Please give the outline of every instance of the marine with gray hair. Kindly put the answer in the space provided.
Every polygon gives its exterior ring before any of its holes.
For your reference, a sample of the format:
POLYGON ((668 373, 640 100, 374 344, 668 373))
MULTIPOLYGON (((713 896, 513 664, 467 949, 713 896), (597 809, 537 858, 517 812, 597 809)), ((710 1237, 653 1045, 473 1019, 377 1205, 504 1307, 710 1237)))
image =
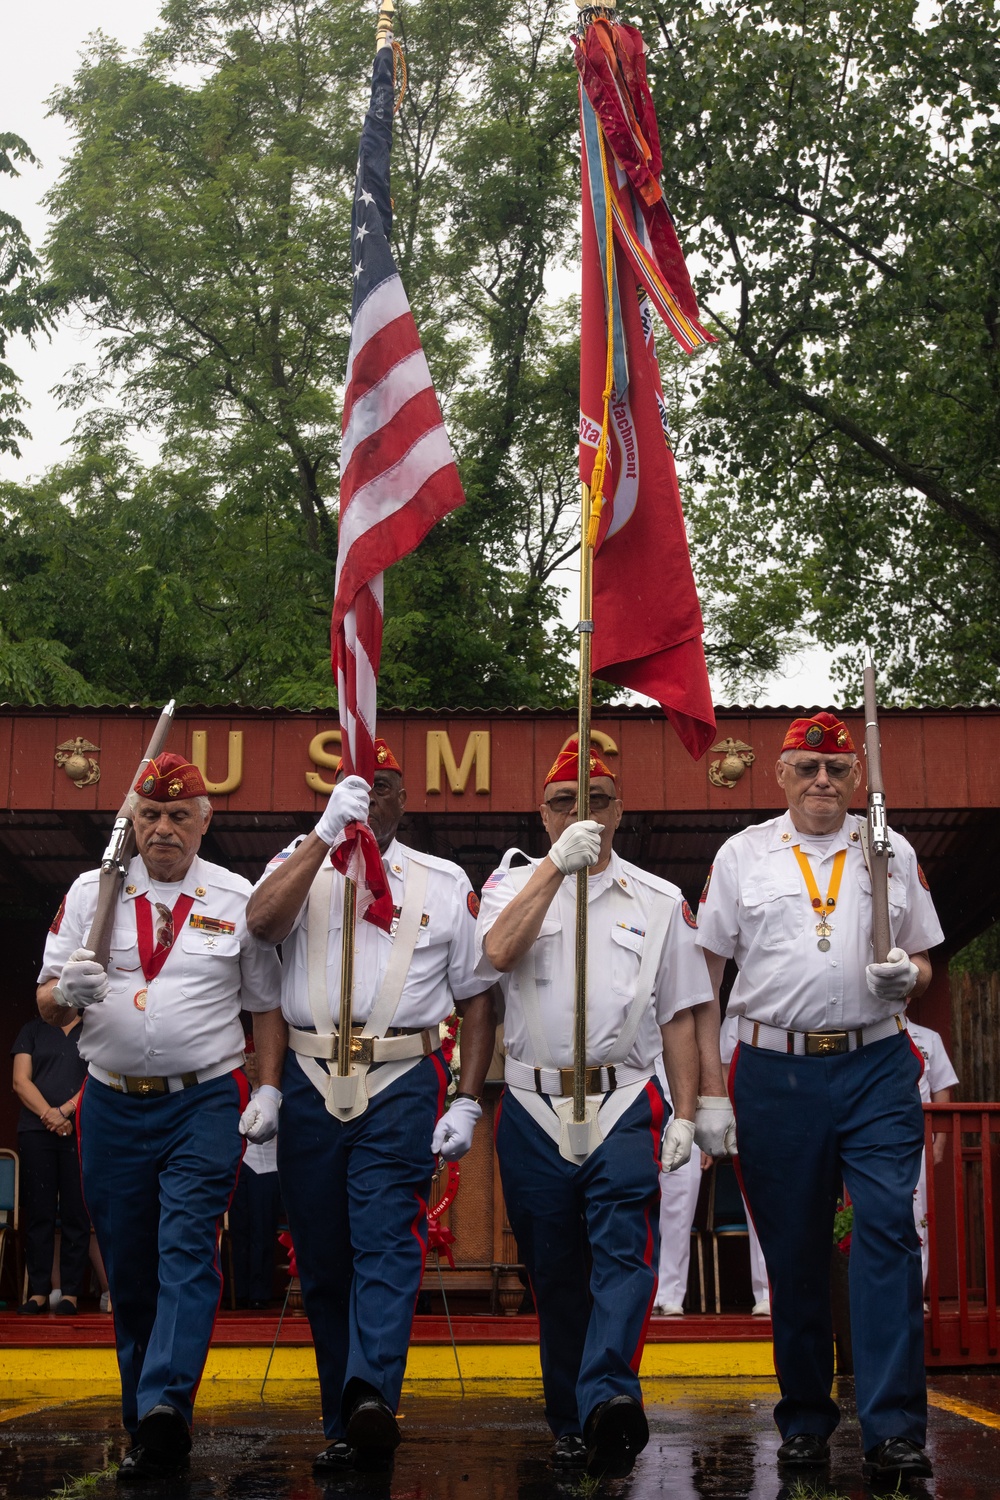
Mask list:
POLYGON ((134 1441, 117 1474, 122 1483, 169 1479, 187 1462, 194 1398, 205 1363, 221 1292, 216 1240, 242 1157, 239 1118, 249 1099, 240 1009, 252 1012, 262 1083, 277 1084, 283 1043, 280 1013, 280 968, 273 949, 257 942, 246 929, 245 910, 251 887, 244 878, 200 857, 199 850, 213 813, 201 772, 180 756, 166 752, 145 764, 128 803, 137 845, 116 904, 107 969, 86 945, 97 905, 100 870, 86 871, 71 887, 50 928, 39 978, 38 1005, 44 1020, 63 1026, 74 1011, 84 1014, 79 1050, 89 1069, 78 1112, 84 1193, 107 1271, 122 1388, 123 1423, 134 1441))

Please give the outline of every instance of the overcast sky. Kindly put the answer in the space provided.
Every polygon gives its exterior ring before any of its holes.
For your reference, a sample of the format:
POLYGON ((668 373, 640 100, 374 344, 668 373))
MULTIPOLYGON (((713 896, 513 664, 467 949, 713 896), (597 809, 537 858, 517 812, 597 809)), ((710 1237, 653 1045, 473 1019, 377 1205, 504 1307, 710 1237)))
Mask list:
MULTIPOLYGON (((4 45, 4 84, 0 113, 0 129, 22 136, 42 164, 38 169, 25 164, 19 179, 0 178, 0 206, 21 220, 36 248, 44 242, 48 223, 41 200, 58 175, 72 144, 60 118, 49 117, 47 102, 55 90, 71 80, 87 38, 99 29, 132 50, 158 21, 159 0, 33 0, 32 5, 0 0, 4 45)), ((61 459, 63 442, 70 436, 75 414, 61 410, 49 392, 71 366, 86 361, 92 346, 79 325, 66 319, 50 340, 42 338, 34 350, 19 336, 10 341, 8 361, 21 377, 30 406, 24 417, 33 437, 22 444, 22 458, 0 455, 0 478, 25 482, 61 459)), ((810 648, 780 677, 767 684, 761 703, 812 704, 832 701, 833 694, 824 651, 810 648)), ((570 599, 566 617, 578 618, 570 599)))
MULTIPOLYGON (((71 81, 87 38, 99 29, 132 50, 158 21, 158 0, 32 0, 31 5, 0 0, 4 48, 3 91, 0 100, 0 130, 20 135, 42 163, 38 168, 25 164, 18 179, 0 178, 0 204, 22 222, 36 248, 45 240, 47 221, 41 199, 57 178, 71 143, 61 119, 48 116, 48 100, 57 88, 71 81)), ((21 377, 23 392, 31 404, 24 417, 33 439, 22 444, 22 459, 0 454, 0 477, 25 481, 61 459, 61 445, 72 430, 74 415, 60 410, 48 392, 69 368, 85 360, 90 346, 79 330, 67 321, 50 340, 42 338, 34 350, 20 337, 11 340, 7 360, 21 377)))

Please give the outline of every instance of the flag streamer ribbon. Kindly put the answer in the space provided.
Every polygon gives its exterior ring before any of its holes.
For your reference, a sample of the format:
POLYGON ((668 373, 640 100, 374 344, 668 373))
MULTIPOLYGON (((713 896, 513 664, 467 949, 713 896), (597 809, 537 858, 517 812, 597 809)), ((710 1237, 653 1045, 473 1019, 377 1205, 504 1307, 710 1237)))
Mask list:
MULTIPOLYGON (((688 751, 697 759, 713 740, 715 724, 701 635, 702 624, 673 463, 652 326, 654 308, 681 349, 690 354, 715 341, 700 323, 696 299, 660 182, 663 162, 654 107, 646 79, 644 45, 638 30, 587 10, 583 37, 573 39, 580 80, 582 179, 581 408, 580 424, 581 552, 577 808, 580 819, 589 817, 589 755, 593 674, 657 698, 688 751)), ((587 871, 577 875, 576 914, 573 1102, 565 1154, 580 1159, 591 1148, 586 1094, 588 897, 587 871)))

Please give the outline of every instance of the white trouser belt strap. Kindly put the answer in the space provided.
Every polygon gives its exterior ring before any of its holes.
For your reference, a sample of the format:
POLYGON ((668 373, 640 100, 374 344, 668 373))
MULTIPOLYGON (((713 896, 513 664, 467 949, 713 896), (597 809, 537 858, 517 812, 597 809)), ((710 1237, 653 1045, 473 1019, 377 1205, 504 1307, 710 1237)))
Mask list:
POLYGON ((118 1092, 139 1096, 145 1096, 172 1093, 210 1081, 234 1071, 243 1065, 244 1057, 241 1053, 229 1059, 207 1068, 172 1076, 127 1075, 107 1070, 92 1062, 88 1064, 89 1074, 99 1082, 118 1092))
POLYGON ((899 1013, 867 1026, 840 1030, 802 1031, 787 1030, 755 1020, 747 1016, 740 1016, 738 1022, 738 1035, 740 1042, 756 1047, 788 1054, 823 1057, 846 1053, 898 1034, 907 1029, 905 1016, 899 1013))
MULTIPOLYGON (((378 1037, 362 1036, 360 1026, 354 1030, 351 1040, 351 1059, 352 1063, 369 1065, 429 1055, 440 1046, 440 1027, 436 1026, 416 1032, 390 1037, 378 1037)), ((288 1026, 288 1047, 300 1055, 336 1062, 339 1055, 339 1037, 338 1033, 318 1034, 288 1026)))
MULTIPOLYGON (((504 1080, 513 1086, 530 1090, 543 1095, 564 1097, 573 1095, 574 1068, 536 1068, 507 1056, 504 1065, 504 1080)), ((605 1094, 627 1084, 648 1080, 653 1076, 653 1070, 630 1067, 621 1064, 609 1066, 588 1066, 586 1073, 586 1093, 590 1095, 605 1094)))

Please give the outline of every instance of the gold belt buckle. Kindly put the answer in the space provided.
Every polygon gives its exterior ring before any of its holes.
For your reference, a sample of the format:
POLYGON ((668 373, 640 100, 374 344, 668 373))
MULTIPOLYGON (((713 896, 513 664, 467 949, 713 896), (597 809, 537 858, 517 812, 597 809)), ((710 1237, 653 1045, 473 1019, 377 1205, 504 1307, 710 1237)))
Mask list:
MULTIPOLYGON (((604 1092, 601 1083, 601 1067, 586 1067, 585 1074, 585 1092, 590 1095, 604 1092)), ((560 1068, 559 1072, 560 1082, 560 1091, 563 1096, 571 1095, 574 1091, 574 1068, 560 1068)))
MULTIPOLYGON (((350 1062, 370 1066, 374 1061, 374 1044, 377 1038, 371 1037, 365 1037, 352 1033, 349 1042, 350 1062)), ((340 1040, 339 1035, 335 1038, 332 1061, 336 1063, 339 1059, 339 1050, 340 1040)))
POLYGON ((124 1081, 128 1093, 142 1097, 148 1096, 152 1094, 165 1092, 166 1086, 164 1080, 160 1077, 125 1077, 124 1081))
POLYGON ((829 1056, 842 1054, 848 1051, 848 1034, 845 1030, 834 1032, 806 1032, 805 1037, 805 1054, 812 1056, 829 1056))

